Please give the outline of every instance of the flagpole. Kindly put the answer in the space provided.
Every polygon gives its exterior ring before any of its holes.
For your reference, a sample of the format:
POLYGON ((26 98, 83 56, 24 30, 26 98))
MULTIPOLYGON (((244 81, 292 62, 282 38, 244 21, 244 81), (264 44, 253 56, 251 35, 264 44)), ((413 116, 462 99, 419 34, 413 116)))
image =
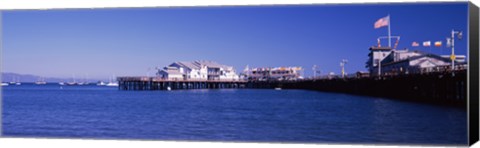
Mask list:
POLYGON ((388 16, 388 44, 391 49, 391 28, 390 30, 391 24, 391 19, 389 13, 388 16))

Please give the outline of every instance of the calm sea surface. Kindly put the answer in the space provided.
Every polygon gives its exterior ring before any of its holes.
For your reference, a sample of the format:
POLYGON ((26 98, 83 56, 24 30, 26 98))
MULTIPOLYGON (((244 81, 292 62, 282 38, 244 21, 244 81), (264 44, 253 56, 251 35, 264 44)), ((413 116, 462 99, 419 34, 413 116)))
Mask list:
POLYGON ((404 143, 427 144, 467 144, 466 111, 461 109, 406 102, 379 98, 301 90, 281 90, 241 89, 203 90, 147 91, 120 91, 113 87, 89 86, 63 86, 63 90, 59 85, 40 85, 24 84, 20 86, 10 86, 2 87, 3 99, 2 123, 4 136, 15 137, 51 137, 74 138, 131 139, 214 141, 274 142, 329 143, 385 143, 400 144, 404 143))

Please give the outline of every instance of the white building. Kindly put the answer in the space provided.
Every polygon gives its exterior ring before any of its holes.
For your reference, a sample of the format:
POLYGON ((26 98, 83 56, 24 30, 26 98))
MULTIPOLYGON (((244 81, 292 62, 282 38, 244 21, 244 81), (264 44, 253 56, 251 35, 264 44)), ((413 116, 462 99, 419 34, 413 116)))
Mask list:
POLYGON ((158 71, 157 76, 159 76, 164 79, 177 80, 183 80, 184 78, 183 79, 183 74, 181 73, 177 67, 166 67, 163 69, 158 71))
POLYGON ((239 76, 235 73, 235 69, 231 66, 222 65, 212 61, 194 61, 192 62, 175 62, 166 67, 158 72, 157 75, 163 78, 170 79, 175 79, 179 77, 178 74, 182 76, 179 78, 186 80, 238 80, 239 76))
MULTIPOLYGON (((396 74, 417 73, 438 71, 445 70, 446 67, 450 66, 451 61, 448 57, 431 54, 418 51, 409 51, 408 49, 400 50, 392 49, 388 47, 370 47, 369 59, 366 63, 366 66, 369 70, 370 75, 389 75, 396 74)), ((455 60, 455 63, 460 65, 465 64, 465 55, 459 55, 456 57, 460 57, 455 60)))

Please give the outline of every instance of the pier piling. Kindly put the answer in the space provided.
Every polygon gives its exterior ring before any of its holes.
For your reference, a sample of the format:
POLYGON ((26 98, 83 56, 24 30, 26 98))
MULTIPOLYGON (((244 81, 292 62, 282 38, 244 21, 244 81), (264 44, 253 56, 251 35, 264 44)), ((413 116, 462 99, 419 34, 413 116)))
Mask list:
POLYGON ((171 80, 163 79, 152 77, 118 77, 117 79, 119 82, 119 90, 167 90, 168 88, 172 89, 218 89, 245 88, 247 81, 241 80, 171 80))

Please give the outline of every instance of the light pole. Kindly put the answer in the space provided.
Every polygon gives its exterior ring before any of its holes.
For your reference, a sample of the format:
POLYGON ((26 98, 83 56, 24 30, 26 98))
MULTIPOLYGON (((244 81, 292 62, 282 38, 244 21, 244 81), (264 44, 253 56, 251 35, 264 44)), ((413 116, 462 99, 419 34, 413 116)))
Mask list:
POLYGON ((147 77, 150 77, 150 72, 151 68, 149 66, 147 69, 147 77))
POLYGON ((320 70, 316 70, 315 72, 318 76, 316 77, 320 77, 321 73, 321 71, 320 70))
POLYGON ((454 71, 455 69, 455 59, 456 59, 454 47, 455 34, 457 34, 457 38, 460 39, 462 39, 462 32, 460 31, 456 31, 452 29, 451 36, 451 45, 452 47, 450 59, 451 59, 451 70, 454 71))
POLYGON ((345 64, 349 61, 345 59, 344 59, 340 62, 341 70, 342 78, 346 77, 345 76, 345 72, 344 68, 345 64))

